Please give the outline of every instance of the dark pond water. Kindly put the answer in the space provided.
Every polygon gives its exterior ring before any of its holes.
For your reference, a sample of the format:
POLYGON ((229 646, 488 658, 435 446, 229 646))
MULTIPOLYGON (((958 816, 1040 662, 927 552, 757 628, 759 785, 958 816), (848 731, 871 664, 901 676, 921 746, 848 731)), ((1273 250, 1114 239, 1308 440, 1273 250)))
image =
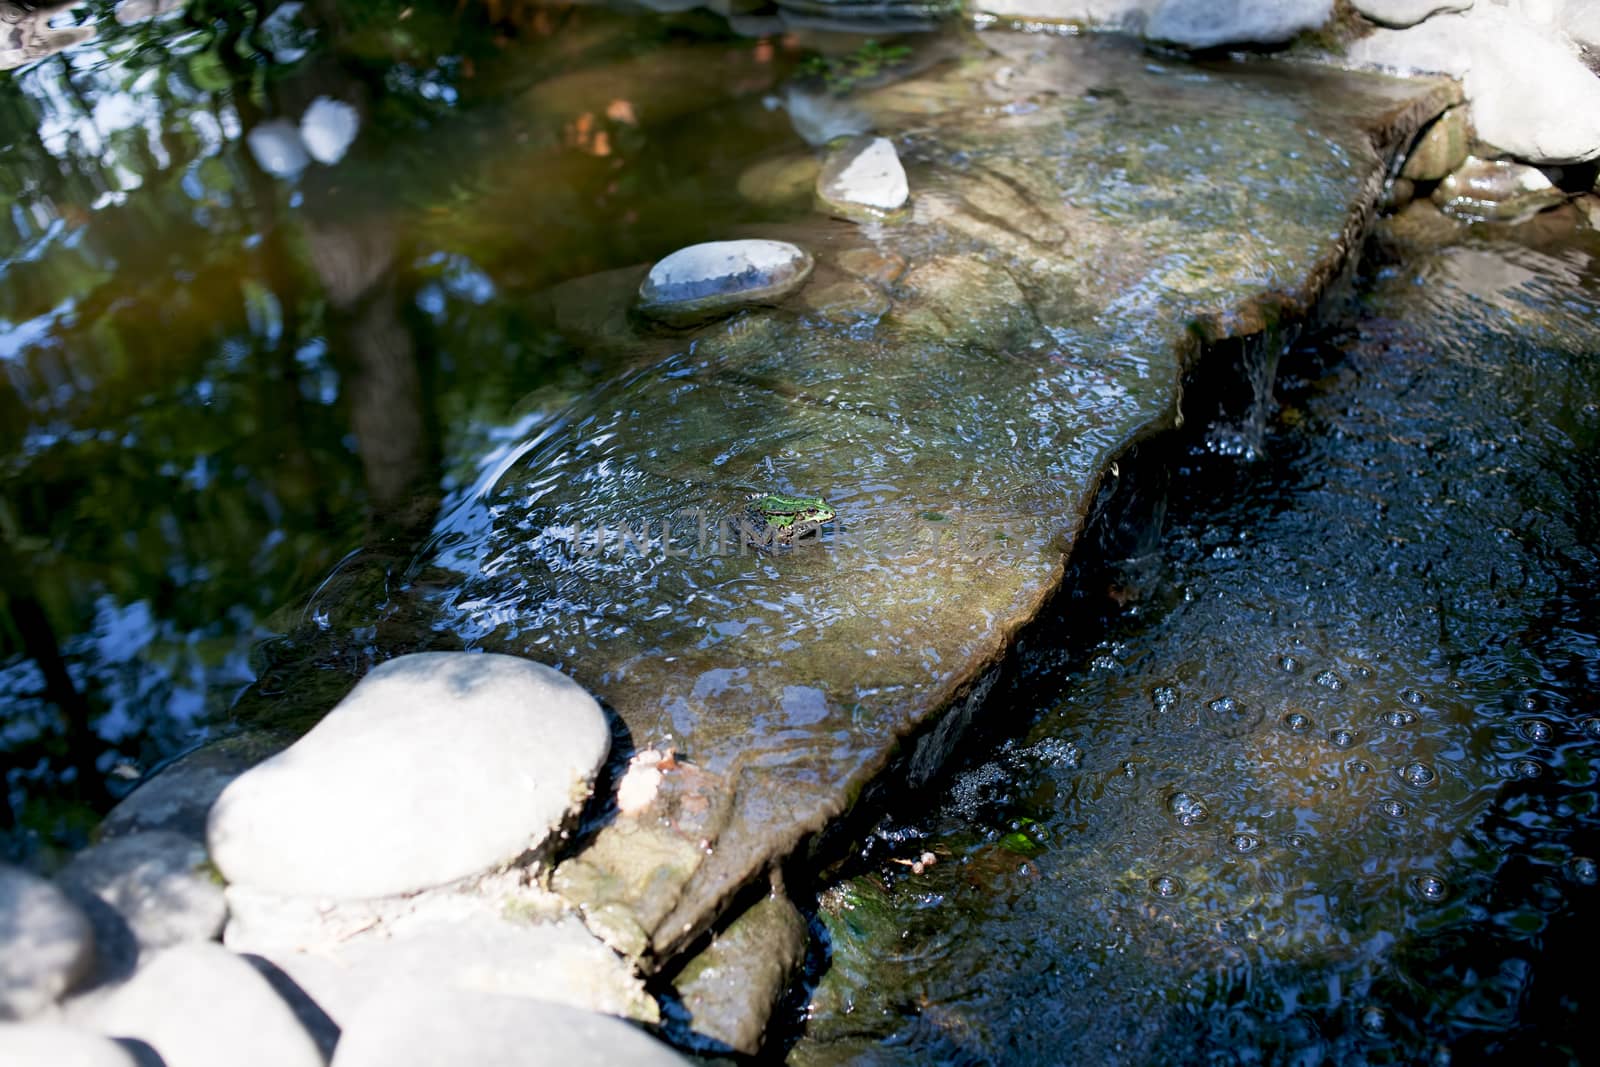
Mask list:
POLYGON ((1299 345, 1282 360, 1275 409, 1254 463, 1232 458, 1234 438, 1210 433, 1180 454, 1161 547, 1153 554, 1081 576, 1086 591, 1063 612, 1070 622, 1110 607, 1105 640, 1064 658, 1057 696, 1021 735, 952 779, 941 797, 878 829, 865 871, 824 891, 819 909, 830 950, 792 1063, 1476 1063, 1513 1055, 1528 1063, 1577 1062, 1597 1049, 1592 961, 1600 902, 1600 622, 1595 613, 1600 541, 1600 236, 1553 215, 1521 232, 1460 235, 1420 208, 1386 229, 1350 323, 1299 345), (1460 243, 1429 247, 1434 229, 1460 243))
MULTIPOLYGON (((664 16, 512 3, 197 3, 152 20, 98 1, 48 21, 0 0, 24 48, 7 53, 0 82, 0 456, 0 834, 24 857, 76 843, 125 780, 203 734, 274 658, 268 637, 322 621, 343 588, 312 595, 353 568, 369 594, 430 530, 435 515, 541 415, 604 372, 568 347, 532 295, 568 277, 645 261, 771 212, 736 194, 739 170, 772 146, 804 147, 770 93, 813 51, 802 37, 737 37, 709 13, 664 16)), ((330 661, 344 685, 378 656, 379 633, 358 627, 330 661)))
MULTIPOLYGON (((1589 1046, 1590 988, 1561 976, 1588 966, 1600 849, 1594 511, 1600 414, 1600 244, 1566 220, 1548 233, 1479 236, 1445 248, 1395 241, 1349 325, 1292 354, 1259 460, 1241 464, 1235 438, 1202 439, 1182 461, 1161 550, 1094 578, 1083 612, 1114 604, 1102 646, 1035 652, 1043 706, 1019 707, 1009 744, 952 780, 930 814, 886 824, 868 852, 870 868, 824 893, 820 918, 829 940, 795 1062, 1323 1061, 1468 1062, 1513 1051, 1539 1063, 1574 1059, 1589 1046)), ((206 1, 142 22, 97 1, 47 22, 0 2, 29 43, 0 89, 0 834, 7 854, 39 863, 78 844, 127 780, 224 723, 237 695, 294 654, 282 634, 342 630, 316 653, 336 688, 419 637, 404 617, 333 619, 343 604, 379 605, 436 523, 546 415, 611 372, 570 347, 539 294, 558 281, 634 263, 781 213, 737 195, 737 176, 754 160, 802 145, 773 96, 797 68, 843 81, 873 77, 886 53, 819 36, 738 37, 711 15, 647 16, 519 3, 206 1)))

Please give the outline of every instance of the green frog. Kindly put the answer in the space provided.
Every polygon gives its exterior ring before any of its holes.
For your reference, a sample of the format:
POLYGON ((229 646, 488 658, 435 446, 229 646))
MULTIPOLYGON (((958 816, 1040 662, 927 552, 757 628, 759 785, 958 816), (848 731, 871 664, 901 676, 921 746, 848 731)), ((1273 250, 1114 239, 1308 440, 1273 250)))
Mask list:
POLYGON ((823 525, 835 519, 837 513, 820 497, 793 496, 775 493, 767 493, 752 497, 747 506, 744 521, 747 539, 758 546, 773 545, 789 545, 800 539, 817 535, 823 525))

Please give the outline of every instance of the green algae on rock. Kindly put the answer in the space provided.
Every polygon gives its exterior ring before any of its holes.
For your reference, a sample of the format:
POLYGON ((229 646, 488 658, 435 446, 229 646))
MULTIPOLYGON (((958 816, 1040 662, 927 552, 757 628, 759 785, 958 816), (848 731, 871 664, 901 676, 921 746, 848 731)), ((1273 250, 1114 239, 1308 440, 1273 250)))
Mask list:
POLYGON ((740 235, 801 242, 835 278, 850 264, 905 261, 905 274, 874 279, 891 306, 879 316, 827 316, 796 298, 697 329, 667 358, 629 371, 574 405, 523 450, 492 493, 447 517, 436 564, 461 576, 436 598, 443 625, 471 646, 535 656, 569 671, 612 707, 638 748, 674 746, 692 785, 606 823, 556 874, 555 884, 648 969, 684 950, 753 880, 850 810, 868 784, 895 769, 926 776, 951 750, 1018 633, 1055 589, 1104 473, 1127 446, 1170 425, 1201 343, 1308 312, 1364 230, 1391 156, 1458 95, 1452 86, 1259 63, 1199 67, 1157 63, 1123 43, 996 33, 979 36, 960 60, 856 98, 877 129, 900 140, 918 192, 913 211, 894 227, 844 225, 824 218, 748 229, 740 235), (708 523, 765 490, 824 495, 841 519, 815 543, 774 557, 745 552, 707 535, 708 523))

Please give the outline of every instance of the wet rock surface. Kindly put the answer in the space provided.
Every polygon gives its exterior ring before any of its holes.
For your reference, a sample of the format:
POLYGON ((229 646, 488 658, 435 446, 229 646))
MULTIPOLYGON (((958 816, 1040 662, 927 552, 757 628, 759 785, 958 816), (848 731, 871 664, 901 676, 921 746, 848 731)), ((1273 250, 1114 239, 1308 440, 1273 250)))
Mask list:
POLYGON ((1537 168, 1503 160, 1489 160, 1469 156, 1461 166, 1446 176, 1433 193, 1433 201, 1450 214, 1469 221, 1519 221, 1564 201, 1567 197, 1537 168))
POLYGON ((1449 86, 1269 65, 1170 68, 1115 40, 1072 41, 986 33, 959 62, 852 99, 886 137, 916 127, 905 161, 916 176, 915 210, 891 227, 803 219, 750 234, 806 247, 821 275, 870 260, 908 265, 869 281, 891 305, 880 315, 835 322, 795 298, 699 328, 670 351, 578 401, 508 469, 495 490, 442 521, 454 539, 430 562, 459 579, 430 599, 442 625, 470 646, 536 656, 570 671, 618 713, 635 748, 675 748, 676 760, 645 808, 604 814, 593 840, 557 870, 554 883, 608 941, 652 967, 684 949, 766 868, 848 811, 866 786, 986 677, 1055 586, 1102 472, 1127 444, 1172 423, 1178 383, 1202 339, 1261 329, 1267 319, 1306 310, 1339 268, 1377 195, 1388 156, 1457 96, 1449 86), (824 495, 839 517, 814 544, 760 554, 715 533, 758 492, 824 495))
POLYGON ((97 832, 105 839, 152 831, 177 833, 204 842, 207 815, 222 790, 240 774, 285 748, 293 738, 267 732, 247 733, 211 742, 183 755, 144 779, 106 815, 97 832))
POLYGON ((1600 815, 1593 805, 1600 737, 1588 671, 1600 640, 1588 593, 1600 562, 1591 502, 1600 465, 1600 239, 1559 209, 1515 226, 1463 227, 1423 200, 1377 226, 1350 314, 1284 351, 1255 459, 1219 452, 1214 431, 1184 431, 1164 454, 1184 465, 1161 498, 1162 532, 1150 556, 1085 562, 1084 591, 1051 620, 1101 619, 1068 647, 1058 695, 1019 735, 899 806, 868 837, 866 868, 822 891, 819 913, 831 952, 789 1064, 1053 1063, 1348 1062, 1488 1062, 1514 1046, 1528 1063, 1582 1062, 1593 1043, 1592 1013, 1569 980, 1589 957, 1600 815))
POLYGON ((1401 172, 1403 177, 1412 181, 1438 181, 1460 166, 1468 157, 1470 145, 1470 121, 1466 107, 1456 107, 1448 110, 1426 130, 1412 149, 1401 172))
POLYGON ((0 863, 0 1019, 24 1019, 41 1013, 88 974, 94 963, 94 939, 89 919, 55 885, 21 868, 0 863))
POLYGON ((803 963, 809 934, 805 919, 786 897, 775 894, 762 899, 737 918, 686 964, 673 983, 680 999, 681 1023, 689 1032, 687 1042, 710 1051, 732 1051, 752 1056, 760 1050, 771 1013, 803 963))
POLYGON ((536 848, 581 806, 610 745, 609 727, 593 698, 563 674, 526 659, 451 653, 420 653, 388 661, 374 670, 302 740, 228 784, 209 814, 208 837, 211 857, 230 884, 283 895, 340 898, 373 897, 414 891, 479 873, 536 848))

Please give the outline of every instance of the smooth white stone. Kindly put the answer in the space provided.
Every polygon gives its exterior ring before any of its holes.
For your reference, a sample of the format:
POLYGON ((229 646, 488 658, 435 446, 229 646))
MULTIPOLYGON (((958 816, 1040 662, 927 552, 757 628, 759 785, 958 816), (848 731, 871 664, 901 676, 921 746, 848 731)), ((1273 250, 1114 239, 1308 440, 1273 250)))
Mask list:
POLYGON ((1273 44, 1286 42, 1301 32, 1322 27, 1333 14, 1334 0, 1166 0, 1152 12, 1145 26, 1145 35, 1152 39, 1174 43, 1189 48, 1207 48, 1233 44, 1273 44))
POLYGON ((94 940, 89 919, 55 885, 21 868, 0 864, 0 1019, 23 1019, 43 1011, 87 974, 94 964, 94 940))
POLYGON ((332 1067, 436 1067, 441 1064, 470 1064, 474 1067, 685 1067, 688 1061, 641 1030, 615 1018, 561 1005, 523 998, 476 993, 436 993, 414 988, 404 988, 373 996, 342 1033, 332 1067))
POLYGON ((301 741, 235 779, 211 809, 207 835, 212 859, 230 883, 285 896, 356 898, 406 893, 481 873, 537 847, 582 804, 611 741, 606 719, 594 699, 572 679, 544 665, 512 656, 423 652, 394 659, 376 668, 301 741))
POLYGON ((109 1036, 141 1040, 152 1047, 167 1067, 323 1067, 323 1057, 290 1008, 250 964, 217 944, 195 941, 159 953, 96 1008, 93 1021, 109 1036))
POLYGON ((127 1049, 106 1037, 88 1030, 49 1022, 0 1024, 0 1063, 8 1067, 139 1067, 135 1058, 127 1049))

